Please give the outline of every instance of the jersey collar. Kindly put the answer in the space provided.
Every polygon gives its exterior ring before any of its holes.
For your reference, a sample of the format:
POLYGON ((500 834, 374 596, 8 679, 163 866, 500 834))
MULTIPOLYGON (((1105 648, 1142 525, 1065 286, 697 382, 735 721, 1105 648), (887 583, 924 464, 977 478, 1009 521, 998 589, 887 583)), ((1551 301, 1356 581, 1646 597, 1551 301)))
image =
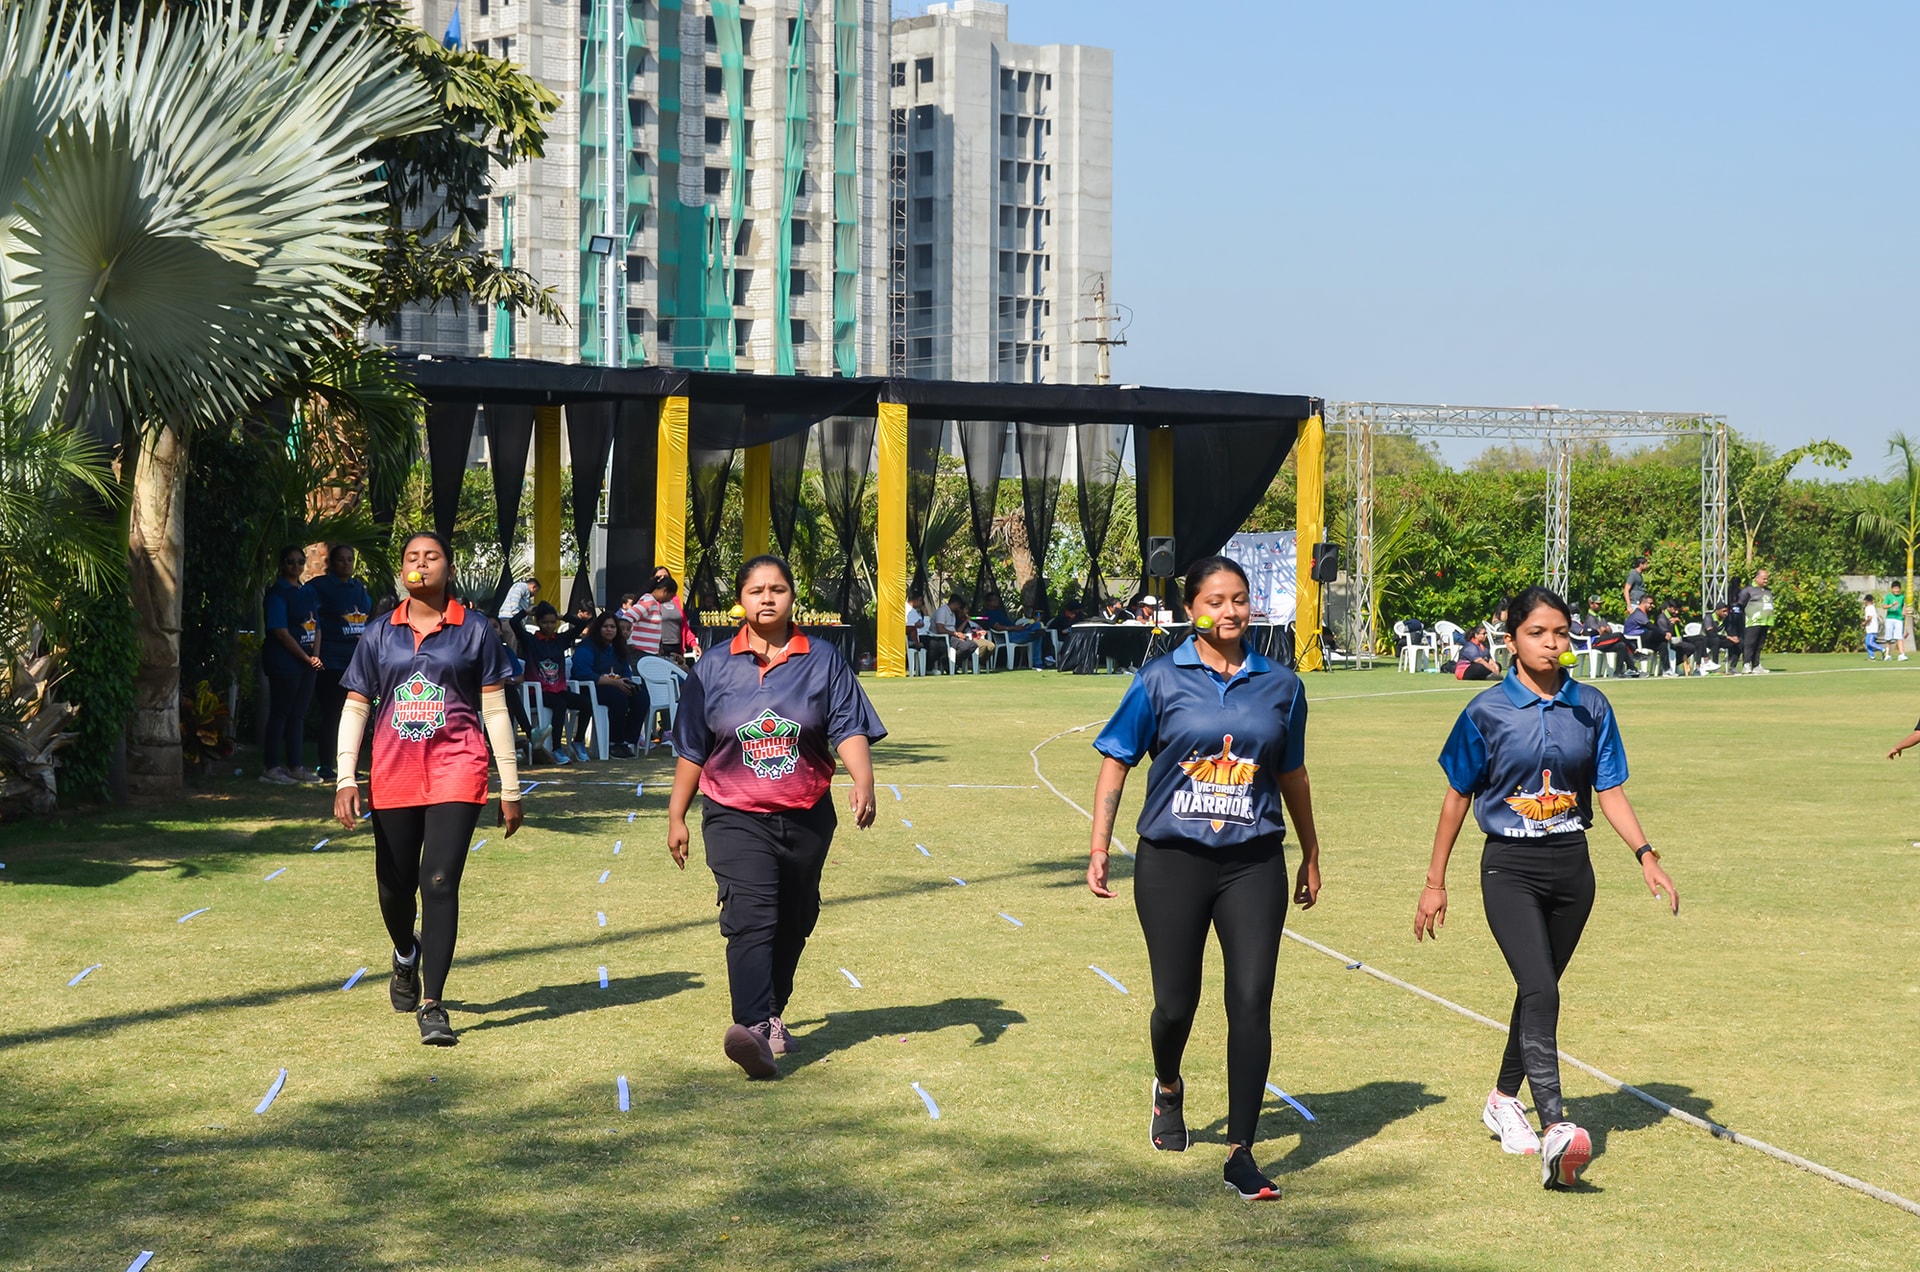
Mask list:
MULTIPOLYGON (((426 637, 448 626, 458 626, 464 623, 466 611, 457 598, 449 597, 447 605, 437 626, 424 633, 414 630, 414 646, 417 651, 426 637)), ((397 627, 410 626, 408 615, 411 597, 401 600, 392 612, 390 623, 397 627)))
MULTIPOLYGON (((796 625, 790 623, 791 638, 785 648, 769 661, 758 667, 761 680, 773 668, 782 664, 790 658, 810 653, 810 643, 802 630, 796 625)), ((747 656, 759 660, 748 644, 748 627, 743 624, 736 633, 729 645, 730 654, 747 656)))
POLYGON ((1571 674, 1563 673, 1561 686, 1549 701, 1541 699, 1521 681, 1516 671, 1510 670, 1501 683, 1502 690, 1509 701, 1515 708, 1528 708, 1548 701, 1562 705, 1577 706, 1577 682, 1571 674))
MULTIPOLYGON (((1197 652, 1197 636, 1190 635, 1173 650, 1171 656, 1176 665, 1188 667, 1205 667, 1197 652)), ((1244 674, 1264 674, 1274 670, 1271 661, 1250 647, 1243 645, 1246 656, 1242 670, 1244 674)))

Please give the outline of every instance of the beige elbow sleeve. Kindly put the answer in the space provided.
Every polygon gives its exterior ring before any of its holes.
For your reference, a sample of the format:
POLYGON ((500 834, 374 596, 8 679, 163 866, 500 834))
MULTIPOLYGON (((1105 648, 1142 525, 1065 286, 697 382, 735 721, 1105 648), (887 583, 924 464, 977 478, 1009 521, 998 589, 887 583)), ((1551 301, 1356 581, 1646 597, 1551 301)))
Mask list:
POLYGON ((370 705, 366 700, 349 696, 342 706, 336 744, 336 789, 353 789, 357 787, 357 768, 359 755, 369 715, 370 705))
POLYGON ((486 732, 501 779, 501 799, 507 802, 519 802, 521 795, 517 766, 517 754, 513 724, 506 704, 505 691, 481 693, 481 713, 486 732))

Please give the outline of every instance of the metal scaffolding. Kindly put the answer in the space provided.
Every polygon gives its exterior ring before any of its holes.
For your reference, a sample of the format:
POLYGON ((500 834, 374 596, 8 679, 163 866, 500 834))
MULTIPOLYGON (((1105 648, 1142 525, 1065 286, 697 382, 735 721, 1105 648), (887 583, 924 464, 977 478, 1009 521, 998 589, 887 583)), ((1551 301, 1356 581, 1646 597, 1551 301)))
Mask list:
POLYGON ((1484 439, 1516 439, 1541 443, 1548 451, 1543 579, 1563 595, 1568 587, 1573 450, 1578 443, 1615 438, 1693 436, 1700 438, 1700 523, 1702 591, 1707 605, 1725 597, 1729 582, 1727 460, 1727 424, 1724 416, 1695 413, 1583 410, 1548 407, 1507 408, 1360 402, 1329 402, 1326 419, 1328 432, 1344 435, 1350 508, 1351 560, 1348 636, 1351 649, 1374 648, 1374 511, 1373 441, 1377 434, 1484 439))

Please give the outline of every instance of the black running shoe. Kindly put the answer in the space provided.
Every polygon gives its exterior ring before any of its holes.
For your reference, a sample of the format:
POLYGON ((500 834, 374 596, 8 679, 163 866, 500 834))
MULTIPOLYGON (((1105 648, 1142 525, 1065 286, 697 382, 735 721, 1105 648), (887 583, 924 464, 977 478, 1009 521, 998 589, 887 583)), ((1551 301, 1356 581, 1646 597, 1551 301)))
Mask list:
POLYGON ((1184 1081, 1178 1079, 1172 1092, 1164 1091, 1156 1078, 1150 1084, 1151 1109, 1150 1134, 1152 1146, 1158 1151, 1183 1152, 1189 1147, 1189 1138, 1183 1115, 1184 1081))
POLYGON ((418 935, 416 933, 414 959, 411 964, 402 963, 397 952, 392 957, 392 977, 390 983, 390 999, 393 1009, 397 1012, 409 1013, 417 1010, 421 995, 420 967, 421 957, 418 935))
POLYGON ((1245 1201, 1279 1200, 1280 1192, 1277 1186, 1260 1171, 1249 1149, 1243 1145, 1234 1148, 1223 1170, 1224 1183, 1245 1201))
POLYGON ((417 1017, 423 1045, 450 1047, 457 1044, 457 1039, 452 1029, 444 1006, 437 1002, 428 1004, 418 1010, 417 1017))

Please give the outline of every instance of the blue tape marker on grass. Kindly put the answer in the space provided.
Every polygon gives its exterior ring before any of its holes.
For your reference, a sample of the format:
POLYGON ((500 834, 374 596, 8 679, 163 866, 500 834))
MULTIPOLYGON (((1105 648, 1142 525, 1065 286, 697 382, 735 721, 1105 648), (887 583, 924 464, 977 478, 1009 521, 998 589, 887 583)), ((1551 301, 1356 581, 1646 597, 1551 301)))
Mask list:
POLYGON ((323 838, 315 844, 310 851, 314 852, 318 852, 330 842, 330 838, 323 838))
POLYGON ((1114 977, 1096 965, 1089 965, 1089 969, 1107 981, 1122 994, 1129 994, 1130 992, 1125 986, 1114 977))
POLYGON ((636 798, 642 798, 644 795, 644 783, 637 783, 635 792, 636 798))
POLYGON ((917 1081, 910 1086, 921 1098, 926 1106, 932 1119, 938 1121, 941 1117, 941 1112, 934 1099, 917 1081))
POLYGON ((959 886, 963 887, 967 886, 966 881, 956 876, 949 876, 950 879, 959 886))
POLYGON ((931 854, 927 848, 923 845, 917 844, 915 846, 922 855, 930 858, 931 854))
POLYGON ((910 829, 914 826, 910 820, 902 818, 902 822, 905 827, 910 829))
POLYGON ((633 823, 638 813, 630 812, 628 819, 629 824, 633 823))
POLYGON ((522 783, 521 790, 522 794, 529 793, 538 786, 543 784, 542 780, 537 780, 532 782, 522 783))
POLYGON ((271 881, 286 871, 287 867, 282 867, 272 872, 268 875, 264 877, 263 882, 267 881, 271 881))
POLYGON ((470 847, 470 852, 476 852, 486 844, 489 840, 484 838, 470 847))
POLYGON ((342 992, 351 990, 361 979, 366 974, 369 969, 365 967, 362 967, 349 977, 342 987, 342 992))
POLYGON ((889 783, 888 787, 892 792, 897 802, 901 802, 902 798, 901 792, 898 785, 889 783))
POLYGON ((1313 1122, 1317 1120, 1311 1112, 1298 1101, 1271 1083, 1266 1083, 1266 1090, 1282 1100, 1294 1109, 1308 1122, 1313 1122))
POLYGON ((277 1077, 261 1101, 254 1110, 255 1115, 264 1114, 273 1103, 282 1089, 287 1077, 287 1072, 286 1068, 281 1068, 277 1077))
POLYGON ((1004 912, 999 912, 999 916, 1017 928, 1025 927, 1023 922, 1004 912))
POLYGON ((205 907, 197 909, 182 916, 176 920, 176 924, 182 924, 202 914, 209 912, 211 907, 205 907))
POLYGON ((618 1107, 620 1111, 625 1112, 629 1110, 630 1104, 630 1095, 628 1081, 625 1075, 619 1075, 616 1081, 618 1100, 618 1107))
POLYGON ((68 986, 72 987, 76 986, 94 971, 100 969, 104 964, 96 963, 85 968, 76 975, 68 982, 68 986))
POLYGON ((598 926, 603 928, 608 924, 604 912, 596 912, 597 916, 598 926))
POLYGON ((622 852, 623 841, 617 840, 612 850, 614 855, 618 855, 622 852))
POLYGON ((141 1272, 154 1257, 154 1251, 142 1251, 136 1259, 129 1266, 126 1272, 141 1272))
POLYGON ((609 982, 607 970, 605 966, 601 966, 598 970, 599 974, 599 987, 604 990, 608 988, 609 982))
POLYGON ((610 876, 610 870, 605 870, 600 877, 599 881, 602 885, 607 882, 610 876))
POLYGON ((843 968, 839 969, 843 975, 854 988, 859 989, 863 987, 860 981, 847 969, 843 968))

